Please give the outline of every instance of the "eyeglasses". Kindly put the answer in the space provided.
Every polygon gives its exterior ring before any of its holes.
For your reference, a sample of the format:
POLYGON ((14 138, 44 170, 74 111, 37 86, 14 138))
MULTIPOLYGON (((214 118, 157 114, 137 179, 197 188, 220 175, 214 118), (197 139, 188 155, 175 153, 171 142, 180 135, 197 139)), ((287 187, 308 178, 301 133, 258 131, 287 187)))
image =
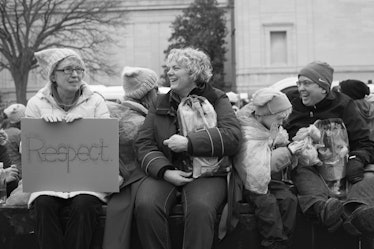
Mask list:
POLYGON ((62 69, 56 69, 55 71, 65 72, 64 73, 64 74, 69 75, 71 75, 74 71, 78 74, 80 75, 81 74, 86 70, 84 69, 79 67, 73 68, 75 67, 66 67, 62 69))
POLYGON ((308 87, 314 84, 316 84, 315 82, 307 80, 302 80, 304 81, 297 81, 296 84, 299 88, 302 84, 304 87, 308 87))

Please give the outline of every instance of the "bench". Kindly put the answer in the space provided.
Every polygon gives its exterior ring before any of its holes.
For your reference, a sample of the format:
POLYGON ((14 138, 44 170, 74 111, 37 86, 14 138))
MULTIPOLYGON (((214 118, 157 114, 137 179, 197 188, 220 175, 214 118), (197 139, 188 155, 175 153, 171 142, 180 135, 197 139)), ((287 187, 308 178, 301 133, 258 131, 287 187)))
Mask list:
MULTIPOLYGON (((297 222, 293 245, 292 249, 368 249, 371 247, 367 246, 358 238, 350 236, 341 229, 334 233, 328 233, 326 229, 317 224, 314 224, 303 215, 300 212, 297 216, 297 222)), ((0 249, 21 249, 25 248, 32 249, 38 249, 37 241, 34 231, 34 221, 32 216, 26 206, 0 206, 0 249)), ((260 249, 260 237, 256 230, 255 221, 252 208, 246 203, 240 204, 240 220, 238 225, 233 232, 228 235, 221 241, 215 238, 213 249, 239 249, 243 248, 260 249)), ((173 210, 169 218, 173 249, 177 249, 181 248, 183 232, 183 218, 181 205, 177 205, 173 210)), ((100 249, 103 235, 106 208, 104 205, 101 217, 101 224, 94 241, 91 249, 100 249)), ((132 249, 142 249, 139 242, 139 238, 135 232, 132 249)))

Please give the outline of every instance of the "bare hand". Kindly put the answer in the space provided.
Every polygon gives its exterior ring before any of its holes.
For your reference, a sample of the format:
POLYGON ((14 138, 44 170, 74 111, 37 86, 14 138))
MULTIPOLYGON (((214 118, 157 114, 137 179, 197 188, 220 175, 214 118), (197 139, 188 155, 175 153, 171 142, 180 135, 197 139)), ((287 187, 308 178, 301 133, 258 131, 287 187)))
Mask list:
POLYGON ((176 186, 182 186, 188 183, 193 181, 193 178, 189 178, 192 176, 192 172, 186 172, 178 170, 166 170, 164 174, 164 180, 171 183, 176 186))
POLYGON ((67 123, 69 123, 79 119, 81 119, 84 117, 82 116, 83 115, 70 113, 66 115, 65 119, 67 123))
POLYGON ((0 145, 5 145, 7 143, 8 137, 6 132, 2 129, 0 131, 0 145))
POLYGON ((10 182, 17 180, 19 177, 19 171, 15 165, 12 165, 12 166, 5 169, 4 169, 6 176, 6 181, 7 183, 10 182))
POLYGON ((180 135, 174 134, 176 135, 172 135, 169 139, 164 140, 163 144, 169 147, 172 151, 177 152, 182 152, 187 151, 188 145, 188 139, 185 137, 180 135))
POLYGON ((45 121, 48 122, 60 122, 62 121, 62 117, 60 115, 48 114, 43 114, 41 118, 45 121))

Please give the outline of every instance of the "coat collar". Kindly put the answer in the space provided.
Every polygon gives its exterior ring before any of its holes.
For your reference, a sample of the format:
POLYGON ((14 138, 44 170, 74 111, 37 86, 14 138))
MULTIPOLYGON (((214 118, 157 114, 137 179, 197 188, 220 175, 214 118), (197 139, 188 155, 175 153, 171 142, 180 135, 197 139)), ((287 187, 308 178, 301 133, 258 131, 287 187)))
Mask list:
MULTIPOLYGON (((36 95, 38 97, 41 99, 46 99, 51 103, 57 104, 56 100, 53 98, 52 93, 52 84, 53 83, 49 82, 41 89, 40 89, 36 95)), ((76 104, 77 105, 85 101, 89 98, 94 94, 89 88, 87 83, 83 81, 82 83, 81 90, 81 94, 76 104)))
MULTIPOLYGON (((162 115, 169 115, 174 116, 176 115, 176 111, 181 100, 179 96, 177 95, 176 95, 172 90, 165 94, 159 94, 156 104, 156 113, 162 115)), ((213 87, 209 84, 207 83, 202 85, 202 87, 197 87, 192 90, 189 94, 190 95, 197 95, 205 97, 213 106, 218 98, 217 94, 213 87)))
POLYGON ((322 109, 323 109, 330 106, 332 101, 337 98, 337 93, 333 91, 330 91, 326 96, 326 97, 316 104, 312 106, 308 106, 304 105, 301 98, 297 98, 297 99, 293 101, 295 101, 299 102, 300 105, 309 110, 322 109))

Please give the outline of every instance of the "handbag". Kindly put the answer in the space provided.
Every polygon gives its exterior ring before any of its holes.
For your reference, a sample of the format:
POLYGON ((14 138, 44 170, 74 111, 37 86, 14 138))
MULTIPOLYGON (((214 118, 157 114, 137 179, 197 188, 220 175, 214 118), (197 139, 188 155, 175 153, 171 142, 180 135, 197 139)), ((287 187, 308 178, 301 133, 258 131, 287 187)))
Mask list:
MULTIPOLYGON (((181 135, 186 136, 191 132, 196 132, 202 130, 209 132, 208 129, 213 128, 217 126, 217 115, 214 108, 206 98, 202 96, 191 95, 182 99, 181 103, 179 104, 177 113, 181 131, 181 135)), ((216 157, 198 157, 190 156, 192 163, 192 167, 193 177, 196 178, 204 176, 214 176, 227 174, 230 170, 231 164, 229 161, 228 157, 224 157, 220 158, 216 157)))

